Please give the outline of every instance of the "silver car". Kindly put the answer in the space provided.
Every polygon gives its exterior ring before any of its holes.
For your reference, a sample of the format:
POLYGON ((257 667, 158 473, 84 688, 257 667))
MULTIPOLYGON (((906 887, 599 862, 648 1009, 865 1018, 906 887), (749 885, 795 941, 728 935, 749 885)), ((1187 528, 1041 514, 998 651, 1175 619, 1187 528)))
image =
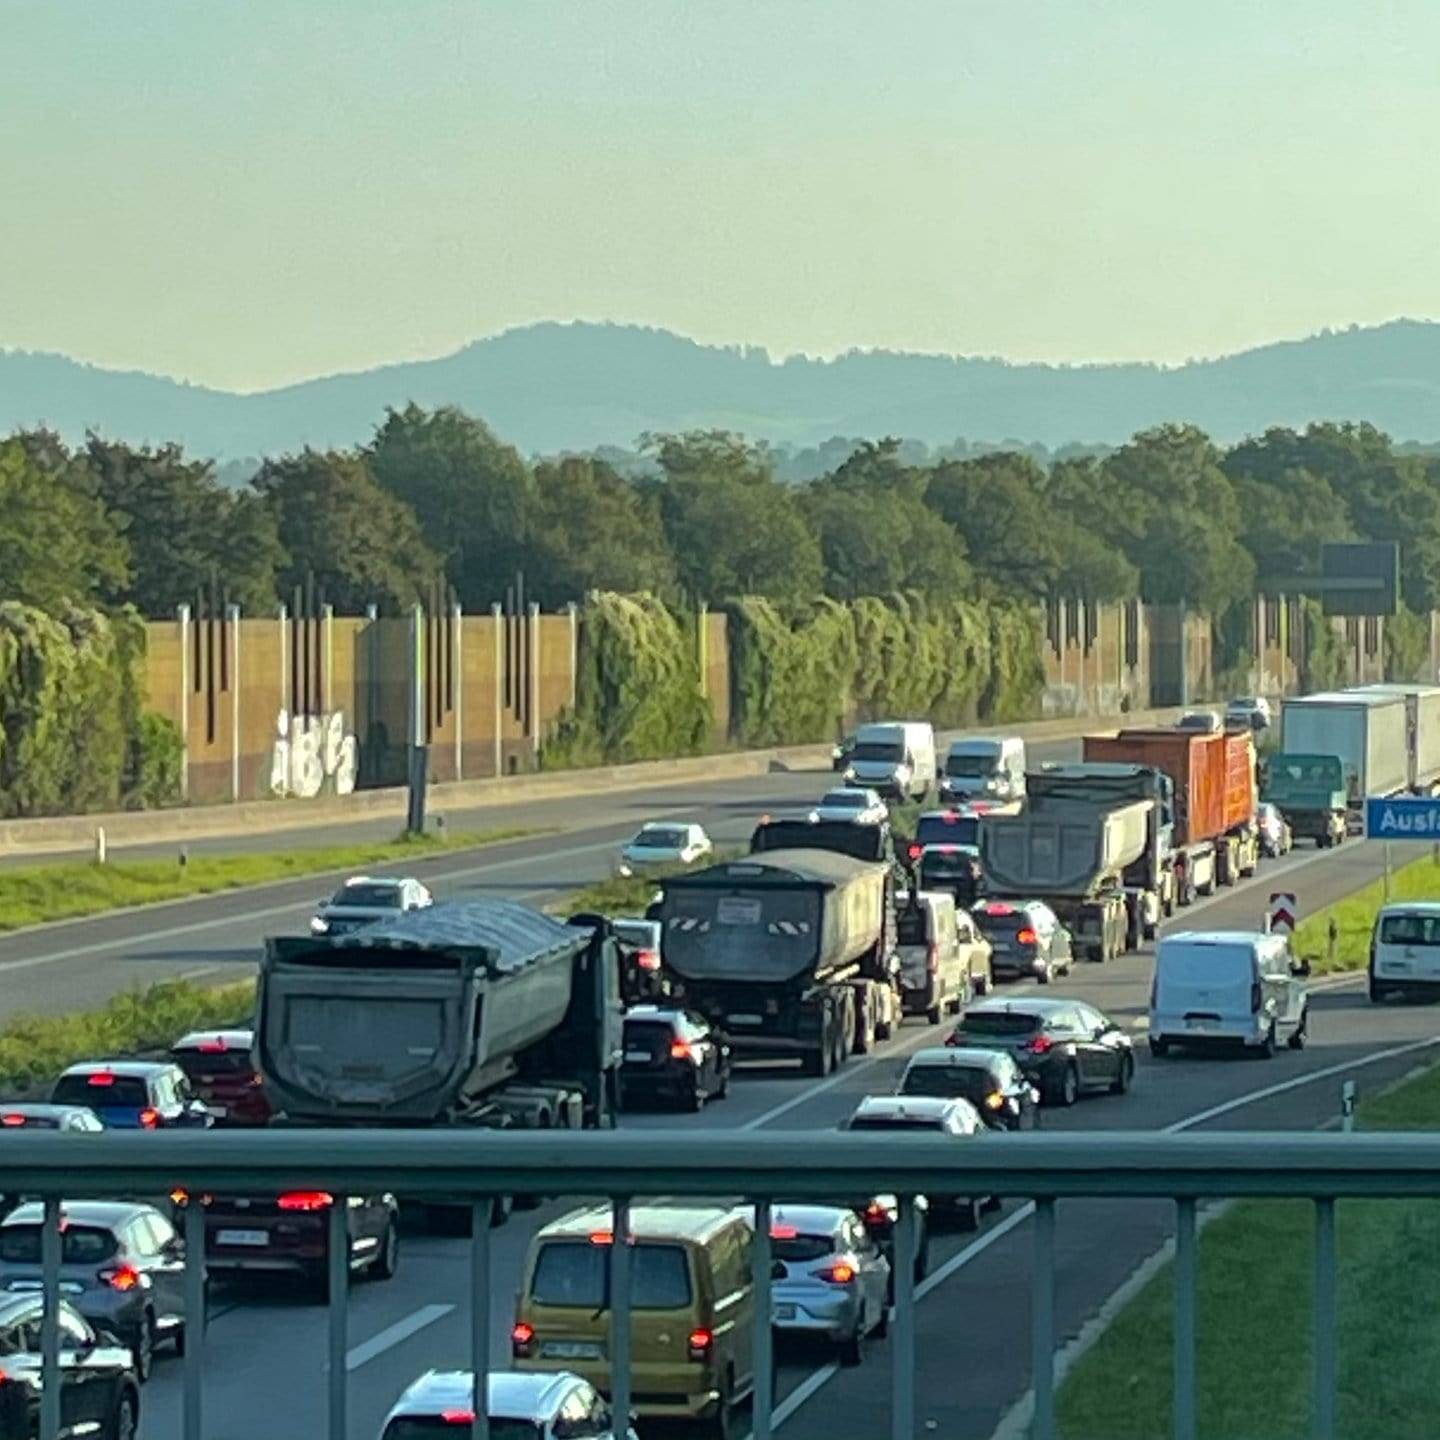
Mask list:
POLYGON ((778 1333, 819 1337, 837 1348, 842 1365, 859 1365, 867 1337, 884 1334, 887 1328, 890 1267, 881 1247, 852 1209, 810 1205, 781 1205, 772 1210, 772 1326, 778 1333))
POLYGON ((647 822, 630 842, 622 847, 616 872, 623 877, 629 877, 660 869, 693 865, 712 856, 713 848, 710 838, 700 825, 689 822, 647 822))
POLYGON ((876 825, 885 824, 889 818, 889 808, 876 790, 858 787, 843 787, 827 791, 808 815, 811 822, 829 821, 876 825))
POLYGON ((321 901, 311 923, 311 930, 314 935, 336 936, 350 933, 374 922, 391 918, 397 913, 429 907, 434 899, 426 886, 412 877, 382 877, 356 876, 347 879, 329 899, 321 901))
MULTIPOLYGON (((169 1342, 180 1355, 185 1347, 184 1244, 162 1212, 147 1204, 116 1201, 62 1201, 60 1293, 89 1322, 112 1332, 133 1351, 135 1374, 142 1384, 149 1378, 155 1346, 169 1342)), ((0 1289, 13 1294, 41 1289, 42 1204, 27 1201, 0 1223, 0 1289)))

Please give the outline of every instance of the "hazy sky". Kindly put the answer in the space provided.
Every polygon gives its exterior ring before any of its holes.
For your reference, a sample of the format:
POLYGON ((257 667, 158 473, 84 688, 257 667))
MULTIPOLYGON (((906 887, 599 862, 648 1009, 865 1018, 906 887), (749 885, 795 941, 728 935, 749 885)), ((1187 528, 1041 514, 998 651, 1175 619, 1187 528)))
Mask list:
POLYGON ((633 319, 716 341, 818 353, 872 345, 1050 359, 1187 358, 1334 325, 1440 314, 1440 2, 1424 0, 472 0, 0 0, 0 346, 46 349, 242 389, 448 351, 486 333, 543 318, 633 319))

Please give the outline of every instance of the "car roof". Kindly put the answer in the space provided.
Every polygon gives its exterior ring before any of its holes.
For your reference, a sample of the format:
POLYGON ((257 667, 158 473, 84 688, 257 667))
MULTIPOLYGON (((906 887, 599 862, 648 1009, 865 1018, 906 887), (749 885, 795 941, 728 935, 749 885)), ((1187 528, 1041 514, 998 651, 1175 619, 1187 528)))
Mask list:
POLYGON ((695 822, 680 820, 651 820, 643 823, 640 829, 640 833, 664 829, 682 829, 699 828, 695 822))
POLYGON ((1395 901, 1383 905, 1379 913, 1380 916, 1405 914, 1432 915, 1440 915, 1440 901, 1395 901))
POLYGON ((826 1235, 838 1229, 854 1216, 854 1211, 847 1207, 817 1205, 813 1204, 779 1204, 772 1208, 772 1230, 777 1225, 791 1227, 802 1233, 816 1235, 826 1235))
POLYGON ((941 1120, 958 1105, 962 1106, 967 1102, 953 1098, 884 1095, 864 1097, 853 1113, 852 1118, 865 1117, 884 1117, 941 1120))
POLYGON ((623 1015, 625 1020, 636 1019, 672 1022, 683 1018, 685 1013, 681 1007, 671 1006, 662 1006, 650 1003, 642 1003, 628 1008, 623 1015))
POLYGON ((384 876, 357 875, 347 878, 343 883, 341 889, 361 885, 390 886, 397 887, 413 882, 413 877, 401 876, 384 876))
MULTIPOLYGON (((142 1215, 158 1214, 154 1206, 136 1201, 61 1200, 61 1216, 65 1222, 98 1228, 115 1229, 142 1215)), ((0 1225, 25 1224, 41 1224, 44 1216, 44 1202, 30 1201, 20 1205, 1 1221, 0 1225)))
POLYGON ((108 1060, 77 1062, 62 1072, 62 1078, 69 1076, 108 1073, 118 1077, 148 1079, 172 1072, 177 1068, 172 1061, 108 1060))
POLYGON ((1241 945, 1252 946, 1260 942, 1283 941, 1286 937, 1276 932, 1270 932, 1234 929, 1236 930, 1185 931, 1163 937, 1161 942, 1162 946, 1175 941, 1181 941, 1201 945, 1241 945))
POLYGON ((1049 1016, 1071 1007, 1082 1004, 1089 1008, 1094 1008, 1090 1002, 1058 997, 1031 998, 1025 997, 1007 997, 987 998, 967 1006, 960 1022, 962 1029, 965 1016, 976 1014, 1011 1013, 1030 1015, 1049 1016))
MULTIPOLYGON (((487 1413, 493 1419, 519 1419, 542 1425, 553 1419, 561 1403, 581 1378, 571 1372, 537 1373, 498 1371, 487 1375, 487 1413)), ((473 1402, 474 1378, 472 1372, 432 1370, 420 1376, 407 1387, 390 1411, 390 1418, 411 1415, 431 1415, 441 1410, 456 1409, 468 1410, 473 1402)))
MULTIPOLYGON (((733 1208, 686 1205, 661 1205, 639 1206, 632 1209, 629 1216, 630 1234, 641 1240, 689 1240, 702 1243, 732 1223, 737 1213, 733 1208)), ((586 1238, 594 1234, 610 1234, 614 1222, 609 1204, 574 1210, 544 1226, 538 1234, 537 1239, 586 1238)))
MULTIPOLYGON (((23 1290, 12 1292, 0 1292, 0 1327, 8 1324, 16 1315, 37 1304, 43 1304, 43 1296, 39 1290, 23 1290)), ((77 1317, 78 1313, 70 1303, 62 1297, 60 1303, 61 1309, 73 1317, 77 1317)))
POLYGON ((254 1047, 254 1030, 249 1028, 237 1029, 193 1031, 183 1036, 172 1045, 172 1052, 186 1050, 248 1051, 254 1047))
POLYGON ((906 1070, 917 1068, 938 1068, 991 1069, 1003 1059, 999 1051, 977 1047, 932 1047, 915 1052, 907 1063, 906 1070))

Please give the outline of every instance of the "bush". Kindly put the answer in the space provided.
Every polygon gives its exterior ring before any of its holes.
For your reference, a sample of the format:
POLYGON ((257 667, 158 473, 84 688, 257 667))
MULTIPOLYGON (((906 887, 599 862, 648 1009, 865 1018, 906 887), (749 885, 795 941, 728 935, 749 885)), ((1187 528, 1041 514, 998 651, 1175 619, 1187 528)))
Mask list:
POLYGON ((679 618, 651 595, 624 596, 608 592, 592 592, 580 612, 576 707, 562 716, 552 737, 542 746, 542 768, 552 769, 692 755, 702 752, 711 724, 710 706, 702 691, 697 635, 691 617, 679 618))
POLYGON ((166 717, 151 713, 139 715, 129 748, 124 797, 127 809, 153 809, 176 803, 181 797, 183 780, 184 742, 178 727, 166 717))
POLYGON ((44 1089, 70 1064, 86 1060, 113 1058, 166 1049, 189 1030, 236 1024, 252 1014, 255 991, 254 982, 207 988, 175 980, 115 997, 100 1009, 56 1017, 19 1015, 0 1030, 0 1087, 12 1094, 44 1089))

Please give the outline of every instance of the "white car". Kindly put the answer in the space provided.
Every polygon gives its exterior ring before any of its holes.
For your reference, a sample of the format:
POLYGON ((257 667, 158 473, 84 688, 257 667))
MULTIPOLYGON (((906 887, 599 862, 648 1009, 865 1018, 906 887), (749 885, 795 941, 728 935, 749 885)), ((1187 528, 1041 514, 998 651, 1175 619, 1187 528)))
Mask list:
POLYGON ((357 876, 347 879, 331 897, 321 901, 311 924, 312 934, 332 936, 350 933, 376 921, 390 918, 399 913, 428 907, 433 904, 433 897, 425 886, 412 877, 382 877, 357 876))
POLYGON ((1268 700, 1262 696, 1233 697, 1227 704, 1225 714, 1226 725, 1249 728, 1256 731, 1267 729, 1272 722, 1272 714, 1268 700))
POLYGON ((1219 714, 1213 710, 1206 709, 1185 711, 1176 723, 1177 728, 1198 733, 1220 733, 1224 728, 1224 724, 1219 714))
MULTIPOLYGON (((582 1436, 600 1440, 622 1440, 614 1428, 609 1404, 590 1383, 572 1372, 545 1373, 494 1372, 487 1376, 487 1411, 491 1440, 562 1440, 582 1436)), ((473 1420, 474 1380, 470 1371, 430 1371, 413 1382, 402 1394, 385 1419, 379 1440, 432 1440, 443 1432, 466 1438, 473 1420)), ((637 1440, 635 1429, 627 1425, 622 1436, 637 1440)))
POLYGON ((645 824, 636 836, 622 848, 617 874, 627 877, 662 867, 689 866, 713 854, 712 842, 702 827, 696 823, 656 821, 645 824))
POLYGON ((855 787, 842 787, 827 792, 809 814, 810 822, 837 821, 864 824, 884 824, 889 818, 888 807, 878 793, 872 789, 855 787))

